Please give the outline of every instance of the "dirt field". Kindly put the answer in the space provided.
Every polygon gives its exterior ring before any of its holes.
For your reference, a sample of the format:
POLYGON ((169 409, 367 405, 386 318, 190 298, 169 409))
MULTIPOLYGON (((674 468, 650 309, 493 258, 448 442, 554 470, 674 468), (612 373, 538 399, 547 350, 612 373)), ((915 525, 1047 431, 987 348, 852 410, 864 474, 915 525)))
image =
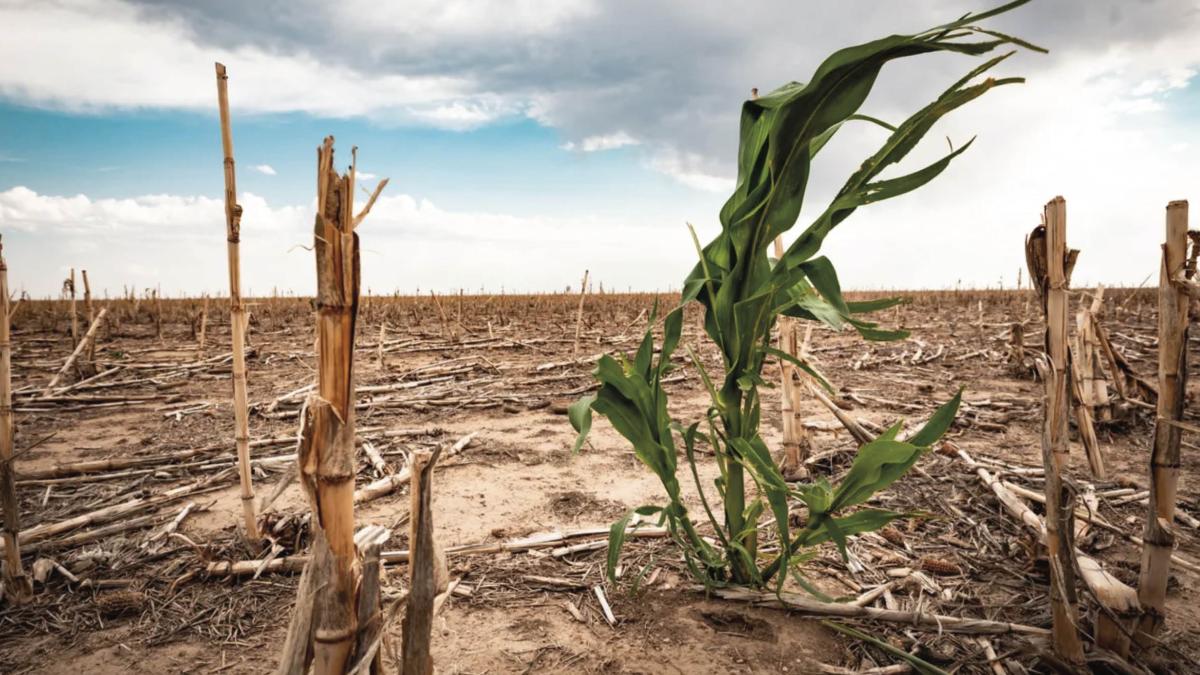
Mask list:
MULTIPOLYGON (((9 673, 251 673, 273 669, 285 632, 299 574, 266 570, 257 577, 207 574, 209 563, 264 558, 273 547, 251 548, 238 537, 240 510, 234 456, 226 307, 214 300, 202 354, 195 337, 197 301, 164 302, 161 339, 152 302, 114 302, 94 356, 97 379, 48 399, 37 396, 72 349, 66 303, 24 303, 13 316, 19 489, 24 530, 142 497, 152 506, 56 533, 22 546, 27 566, 45 557, 69 572, 51 569, 31 606, 0 609, 0 662, 9 673), (65 465, 108 458, 144 460, 81 469, 65 465), (194 505, 172 534, 168 527, 188 504, 194 505)), ((590 370, 598 353, 635 349, 652 295, 589 295, 578 353, 573 352, 576 295, 368 298, 360 316, 357 358, 360 444, 370 443, 386 461, 385 474, 402 468, 406 452, 474 436, 460 453, 443 461, 435 474, 433 505, 438 538, 444 547, 606 527, 631 507, 662 502, 661 485, 599 417, 589 444, 576 456, 564 406, 591 388, 590 370)), ((876 501, 885 507, 919 514, 884 532, 853 538, 849 565, 828 545, 803 567, 809 580, 829 596, 851 599, 883 583, 894 582, 874 603, 881 607, 1049 626, 1047 563, 1029 533, 1007 515, 953 447, 961 448, 1005 480, 1040 493, 1041 481, 1020 467, 1040 468, 1041 384, 1008 362, 1009 325, 1026 319, 1027 345, 1040 342, 1039 308, 1029 292, 918 293, 913 304, 882 312, 881 320, 913 331, 905 342, 872 344, 824 329, 813 331, 810 353, 840 389, 839 406, 875 431, 902 417, 917 422, 963 387, 965 404, 948 441, 876 501)), ((778 609, 707 598, 694 590, 676 551, 663 539, 645 538, 627 547, 620 584, 605 584, 603 545, 572 552, 549 548, 448 557, 457 589, 434 621, 434 657, 442 673, 604 672, 617 673, 843 672, 903 662, 879 648, 778 609), (601 584, 618 623, 607 624, 593 587, 601 584)), ((267 496, 291 467, 303 388, 314 380, 313 321, 306 300, 274 297, 252 305, 250 388, 257 496, 267 496)), ((1092 482, 1077 438, 1072 441, 1074 477, 1101 495, 1098 515, 1112 527, 1090 527, 1080 546, 1125 583, 1136 586, 1141 553, 1124 535, 1141 536, 1146 509, 1135 493, 1146 488, 1151 411, 1135 409, 1131 417, 1098 426, 1110 478, 1092 482)), ((846 622, 952 672, 989 673, 984 648, 994 649, 1010 674, 1035 666, 1040 644, 1035 637, 958 635, 881 622, 846 622)), ((1175 564, 1168 602, 1168 631, 1153 664, 1177 672, 1200 672, 1200 581, 1175 564)), ((1156 378, 1154 295, 1109 292, 1104 320, 1115 345, 1142 376, 1156 378)), ((810 399, 805 404, 815 445, 811 472, 834 478, 847 468, 856 446, 828 409, 810 399)), ((278 558, 305 552, 307 505, 293 482, 264 516, 278 558)), ((407 549, 408 490, 403 488, 357 507, 357 522, 394 528, 385 550, 407 549)), ((680 362, 680 379, 669 385, 674 416, 689 423, 702 417, 708 399, 693 369, 680 362)), ((1200 516, 1194 494, 1200 459, 1186 435, 1180 505, 1185 514, 1200 516)), ((776 448, 780 439, 779 389, 766 392, 765 438, 776 448)), ((1200 561, 1198 530, 1180 526, 1179 556, 1200 561)), ((405 584, 405 565, 389 565, 385 591, 396 592, 405 584)), ((683 336, 715 363, 690 315, 683 336)), ((359 486, 382 476, 363 453, 359 486)), ((690 478, 682 481, 696 513, 702 513, 690 478)), ((706 456, 700 478, 711 481, 717 470, 706 456)), ((602 542, 605 534, 590 534, 566 544, 602 542)))

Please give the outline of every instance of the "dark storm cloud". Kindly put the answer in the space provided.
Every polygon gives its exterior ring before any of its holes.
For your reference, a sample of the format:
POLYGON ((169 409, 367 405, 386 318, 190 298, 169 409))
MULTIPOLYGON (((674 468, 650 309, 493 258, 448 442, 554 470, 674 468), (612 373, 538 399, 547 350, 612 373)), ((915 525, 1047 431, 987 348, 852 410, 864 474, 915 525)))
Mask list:
MULTIPOLYGON (((854 1, 723 3, 614 1, 589 4, 564 12, 562 3, 545 3, 544 12, 557 11, 563 15, 529 30, 504 24, 505 3, 449 3, 458 14, 450 16, 441 3, 404 3, 411 11, 348 10, 346 3, 221 0, 210 2, 135 0, 147 20, 173 20, 184 25, 198 43, 227 47, 252 46, 282 54, 308 52, 325 64, 342 65, 369 75, 446 76, 470 79, 479 91, 497 95, 573 140, 623 131, 642 142, 650 156, 674 158, 679 167, 728 176, 739 102, 753 85, 768 89, 789 81, 806 79, 823 55, 838 47, 896 32, 915 32, 996 3, 923 0, 914 2, 854 1)), ((1122 46, 1150 45, 1172 34, 1195 30, 1199 11, 1197 0, 1038 0, 991 21, 989 25, 1051 48, 1050 56, 1026 56, 1004 69, 1033 77, 1065 59, 1122 46)), ((898 65, 880 85, 870 105, 882 114, 910 109, 970 67, 961 58, 932 57, 918 66, 898 65)), ((536 19, 537 4, 523 3, 536 19)))

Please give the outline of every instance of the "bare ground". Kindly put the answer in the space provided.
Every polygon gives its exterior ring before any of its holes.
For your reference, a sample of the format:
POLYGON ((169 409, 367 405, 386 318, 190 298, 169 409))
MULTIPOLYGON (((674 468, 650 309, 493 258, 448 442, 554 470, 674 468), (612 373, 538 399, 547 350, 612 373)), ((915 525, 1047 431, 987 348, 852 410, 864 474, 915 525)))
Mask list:
MULTIPOLYGON (((183 318, 165 320, 165 338, 158 339, 144 307, 121 312, 96 351, 97 371, 119 370, 49 402, 35 397, 72 348, 62 305, 25 307, 14 319, 18 471, 24 529, 209 478, 202 492, 115 521, 158 513, 160 517, 123 532, 99 532, 94 541, 62 546, 59 539, 104 527, 98 523, 49 538, 25 560, 54 559, 79 580, 52 571, 30 606, 0 609, 0 658, 6 672, 80 673, 265 672, 274 667, 296 587, 293 575, 271 573, 233 580, 204 574, 209 562, 261 558, 266 551, 239 541, 240 504, 233 463, 227 324, 209 325, 208 348, 199 355, 183 318), (162 456, 189 449, 195 456, 94 473, 30 479, 56 465, 94 459, 162 456), (151 537, 190 501, 196 506, 172 536, 151 537)), ((605 422, 598 420, 589 444, 576 456, 563 406, 589 389, 593 354, 635 349, 651 296, 590 297, 580 348, 575 354, 573 301, 467 298, 444 324, 437 309, 419 299, 370 300, 364 306, 357 365, 362 404, 357 425, 395 471, 407 452, 477 434, 469 447, 437 469, 433 506, 438 539, 448 546, 607 526, 631 507, 662 501, 660 484, 605 422), (386 324, 380 362, 379 325, 386 324)), ((889 653, 783 611, 709 599, 694 591, 675 549, 664 540, 639 540, 626 551, 620 583, 605 585, 603 549, 556 556, 550 550, 452 557, 451 570, 461 587, 435 621, 433 653, 441 673, 597 672, 635 673, 828 672, 826 665, 854 669, 898 663, 889 653), (607 625, 591 587, 602 584, 619 623, 607 625), (575 580, 576 589, 548 588, 529 575, 575 580)), ((873 426, 923 418, 962 386, 966 404, 948 439, 994 470, 1040 466, 1040 383, 1007 364, 1008 323, 1032 317, 1026 293, 922 293, 914 306, 884 312, 884 323, 907 325, 913 336, 902 343, 870 344, 820 328, 812 336, 812 354, 841 389, 840 406, 873 426)), ((849 564, 830 546, 804 565, 805 576, 831 597, 852 598, 908 570, 916 571, 877 601, 880 606, 1048 626, 1047 566, 1032 538, 1002 512, 989 492, 957 457, 933 452, 877 501, 883 506, 922 515, 898 523, 888 537, 870 533, 853 539, 849 564)), ((286 396, 313 381, 312 320, 297 301, 264 300, 251 330, 251 437, 282 441, 254 449, 257 495, 267 494, 288 468, 301 395, 286 396)), ((1147 487, 1149 417, 1138 413, 1099 427, 1110 477, 1092 482, 1079 445, 1072 442, 1074 476, 1101 491, 1147 487)), ((1200 649, 1196 575, 1173 567, 1164 647, 1140 660, 1162 671, 1196 672, 1200 649)), ((953 672, 990 672, 977 639, 857 621, 852 625, 953 672)), ((1154 315, 1150 297, 1112 295, 1106 321, 1115 344, 1142 374, 1154 379, 1154 315)), ((814 474, 835 478, 848 467, 855 446, 828 410, 809 399, 804 410, 814 429, 814 474)), ((282 556, 304 552, 307 505, 293 484, 265 515, 282 556)), ((1094 527, 1082 545, 1121 580, 1136 587, 1139 550, 1122 535, 1094 527)), ((407 547, 408 493, 405 489, 359 507, 356 519, 394 528, 388 550, 407 547)), ((694 371, 681 363, 684 379, 669 386, 673 416, 688 422, 700 419, 708 399, 694 371)), ((1040 644, 1001 635, 990 640, 1010 673, 1036 667, 1040 644)), ((1126 534, 1141 535, 1146 507, 1114 497, 1101 502, 1100 516, 1126 534)), ((1186 437, 1180 499, 1185 513, 1200 515, 1190 491, 1200 465, 1186 437)), ((764 437, 777 448, 780 435, 778 388, 765 392, 764 437)), ((1179 554, 1200 561, 1196 529, 1181 526, 1179 554)), ((406 568, 389 565, 385 589, 403 587, 406 568)), ((1040 492, 1041 482, 1017 470, 1004 478, 1040 492)), ((692 481, 683 480, 692 513, 703 513, 692 481)), ((700 346, 696 317, 689 317, 684 339, 700 346)), ((709 486, 717 470, 707 455, 699 470, 709 486)), ((364 458, 359 484, 379 477, 364 458)), ((1041 322, 1030 320, 1026 332, 1035 343, 1041 322)))

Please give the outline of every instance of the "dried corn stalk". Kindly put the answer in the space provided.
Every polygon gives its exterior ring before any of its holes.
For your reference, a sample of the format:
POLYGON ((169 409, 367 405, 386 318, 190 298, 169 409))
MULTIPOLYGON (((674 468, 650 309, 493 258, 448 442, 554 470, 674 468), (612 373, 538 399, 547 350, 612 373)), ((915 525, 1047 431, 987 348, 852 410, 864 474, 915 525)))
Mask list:
MULTIPOLYGON (((94 321, 95 317, 95 310, 92 298, 89 279, 87 270, 82 270, 81 273, 84 289, 84 295, 85 307, 88 314, 88 323, 89 327, 94 321)), ((96 370, 94 363, 94 341, 88 348, 85 358, 88 365, 87 371, 89 375, 94 375, 96 370)))
MULTIPOLYGON (((242 207, 236 203, 236 177, 228 102, 226 69, 221 63, 215 63, 224 163, 225 199, 227 227, 227 245, 231 309, 233 406, 235 415, 235 439, 238 462, 245 535, 248 540, 257 540, 258 536, 252 486, 249 445, 247 375, 245 360, 245 329, 247 325, 245 309, 240 292, 240 222, 242 207)), ((157 334, 161 340, 161 308, 155 292, 157 334)))
POLYGON ((1094 409, 1098 419, 1112 419, 1108 383, 1101 368, 1103 354, 1096 328, 1099 322, 1099 316, 1103 308, 1104 287, 1100 285, 1090 299, 1081 300, 1079 311, 1076 315, 1077 345, 1075 358, 1077 370, 1079 374, 1082 403, 1094 409))
POLYGON ((1184 286, 1189 280, 1185 268, 1188 228, 1188 205, 1186 201, 1173 201, 1166 208, 1166 235, 1160 271, 1158 336, 1159 351, 1157 412, 1150 466, 1150 505, 1144 537, 1145 542, 1138 588, 1139 598, 1145 613, 1138 626, 1137 642, 1144 647, 1154 644, 1153 637, 1165 621, 1165 598, 1175 540, 1173 521, 1181 459, 1181 429, 1173 423, 1182 419, 1187 388, 1188 294, 1184 286))
POLYGON ((409 563, 410 593, 402 631, 402 672, 408 675, 432 675, 434 668, 430 645, 432 625, 437 596, 445 587, 444 558, 435 546, 431 506, 432 474, 441 448, 434 452, 424 451, 414 452, 412 458, 413 471, 410 514, 410 544, 412 553, 409 563))
POLYGON ((64 291, 69 294, 70 306, 71 331, 72 347, 77 346, 79 339, 79 330, 76 297, 76 277, 74 268, 71 268, 69 276, 64 282, 64 291))
POLYGON ((1056 653, 1068 663, 1082 666, 1084 657, 1077 624, 1079 619, 1076 585, 1072 518, 1074 510, 1074 495, 1062 481, 1069 465, 1068 426, 1069 368, 1067 342, 1067 288, 1077 252, 1067 250, 1065 199, 1057 197, 1045 206, 1044 224, 1037 227, 1026 240, 1026 254, 1031 279, 1040 294, 1046 318, 1045 348, 1047 357, 1037 362, 1045 387, 1042 447, 1045 473, 1046 517, 1046 542, 1051 570, 1050 600, 1053 623, 1053 642, 1056 653))
POLYGON ((0 247, 0 299, 3 315, 0 319, 0 504, 3 508, 3 536, 5 557, 3 570, 4 594, 11 602, 22 602, 32 597, 32 585, 22 566, 18 543, 20 528, 18 504, 15 488, 12 463, 14 454, 13 433, 14 426, 13 419, 11 373, 11 344, 7 266, 0 247))
MULTIPOLYGON (((786 480, 802 480, 808 477, 805 461, 811 453, 811 439, 804 425, 804 420, 800 408, 802 401, 802 388, 797 379, 805 375, 791 362, 781 359, 780 364, 782 379, 781 397, 783 446, 784 454, 778 469, 786 480)), ((779 317, 779 349, 797 359, 803 359, 798 337, 798 322, 790 317, 779 317)), ((777 237, 773 243, 776 260, 782 259, 784 251, 782 237, 777 237)))
POLYGON ((301 482, 314 512, 313 561, 305 571, 309 584, 302 584, 280 672, 294 672, 297 665, 307 668, 310 661, 316 674, 343 674, 352 656, 357 634, 358 561, 354 535, 354 395, 353 354, 360 289, 359 246, 355 226, 362 221, 387 181, 381 181, 361 214, 353 215, 355 168, 341 176, 334 169, 333 137, 327 137, 318 151, 318 207, 314 230, 314 247, 317 265, 317 334, 318 380, 316 392, 309 396, 302 419, 298 459, 301 482))

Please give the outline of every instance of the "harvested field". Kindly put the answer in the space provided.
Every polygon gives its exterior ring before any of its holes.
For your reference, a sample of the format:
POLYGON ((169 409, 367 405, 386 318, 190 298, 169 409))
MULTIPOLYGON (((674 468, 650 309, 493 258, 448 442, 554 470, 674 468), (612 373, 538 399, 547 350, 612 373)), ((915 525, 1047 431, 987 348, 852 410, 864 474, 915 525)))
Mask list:
MULTIPOLYGON (((590 372, 599 354, 634 351, 655 299, 669 305, 675 296, 604 293, 585 297, 578 350, 574 349, 578 295, 367 297, 360 306, 357 364, 358 489, 399 473, 413 452, 442 446, 443 453, 432 482, 433 523, 455 586, 433 625, 432 651, 440 672, 847 672, 898 663, 881 647, 779 609, 769 592, 761 607, 698 592, 676 548, 650 524, 623 551, 617 584, 604 580, 606 528, 627 509, 661 502, 661 486, 603 419, 577 456, 565 406, 594 387, 590 372)), ((0 610, 1 663, 12 673, 265 672, 277 662, 307 545, 310 510, 294 480, 259 517, 269 544, 261 548, 243 541, 231 404, 228 314, 209 315, 204 348, 197 346, 198 300, 110 302, 108 322, 99 330, 92 370, 45 395, 45 387, 72 351, 67 303, 23 301, 12 316, 17 478, 26 565, 37 578, 33 602, 0 610)), ((872 611, 909 613, 907 623, 847 615, 843 622, 951 672, 987 673, 989 653, 1010 673, 1032 667, 1049 645, 1048 562, 1033 535, 1004 510, 959 449, 1041 513, 1041 386, 1028 363, 1014 366, 1009 356, 1011 322, 1023 321, 1031 353, 1042 331, 1037 295, 1026 291, 911 292, 913 303, 881 312, 883 321, 912 331, 903 342, 873 343, 815 327, 807 354, 835 382, 839 409, 874 435, 901 418, 917 422, 963 387, 963 408, 948 435, 913 470, 870 503, 913 515, 850 540, 846 561, 827 543, 802 568, 815 591, 872 611), (940 630, 907 625, 936 616, 1007 622, 940 630)), ((299 410, 315 373, 312 308, 306 298, 259 298, 248 301, 250 429, 255 495, 261 500, 294 469, 299 410)), ((1153 412, 1133 404, 1096 426, 1108 478, 1094 480, 1073 428, 1070 475, 1095 507, 1076 544, 1118 579, 1136 588, 1145 515, 1153 412)), ((1183 492, 1158 665, 1189 673, 1200 658, 1198 502, 1183 492)), ((383 546, 385 633, 396 637, 400 621, 386 611, 405 587, 410 501, 407 481, 358 498, 356 522, 384 526, 392 535, 383 546)), ((1109 290, 1100 315, 1113 345, 1138 374, 1155 379, 1157 306, 1152 291, 1109 290)), ((858 445, 826 406, 806 395, 801 411, 814 441, 807 467, 814 478, 844 475, 858 445)), ((709 399, 693 366, 681 360, 666 382, 677 420, 699 420, 709 399)), ((774 450, 781 446, 780 388, 764 390, 764 437, 774 450)), ((682 339, 716 368, 717 355, 688 312, 682 339)), ((1200 467, 1191 439, 1185 437, 1181 484, 1193 485, 1200 467)), ((711 456, 700 457, 701 481, 718 475, 711 456)), ((702 510, 689 480, 682 485, 689 511, 702 510)), ((791 519, 805 521, 803 504, 792 504, 791 519)), ((805 592, 790 578, 784 598, 805 592)), ((778 363, 770 363, 764 377, 779 381, 778 363)), ((1072 308, 1087 295, 1073 290, 1072 308)))
POLYGON ((42 5, 0 2, 15 67, 0 73, 6 134, 0 150, 0 582, 0 671, 7 673, 264 673, 283 675, 434 675, 438 673, 1166 674, 1200 672, 1200 504, 1191 488, 1199 468, 1191 322, 1200 315, 1200 230, 1189 230, 1187 192, 1197 181, 1185 140, 1195 134, 1196 12, 1186 1, 1085 8, 1017 0, 947 12, 943 2, 738 8, 688 3, 322 3, 281 14, 275 4, 80 0, 42 5))

